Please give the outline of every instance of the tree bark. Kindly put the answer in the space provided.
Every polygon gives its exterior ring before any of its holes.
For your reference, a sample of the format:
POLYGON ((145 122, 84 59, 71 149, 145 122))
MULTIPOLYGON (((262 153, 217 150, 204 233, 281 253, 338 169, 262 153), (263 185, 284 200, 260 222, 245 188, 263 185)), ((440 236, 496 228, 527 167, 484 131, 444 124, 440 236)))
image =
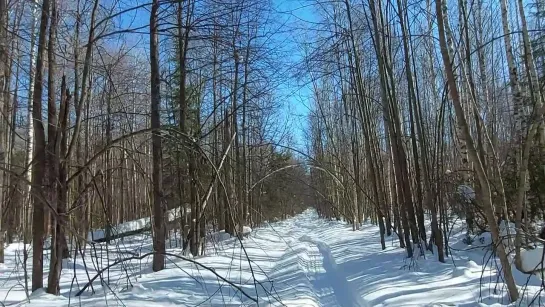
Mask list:
POLYGON ((45 173, 46 162, 45 158, 46 154, 46 144, 44 128, 42 118, 43 69, 46 46, 46 37, 49 20, 49 14, 50 0, 43 0, 42 5, 38 42, 36 69, 33 97, 33 110, 34 136, 34 165, 32 171, 32 182, 31 195, 34 208, 32 222, 33 226, 32 230, 33 236, 32 242, 33 254, 32 283, 32 292, 43 287, 43 254, 44 232, 44 217, 46 202, 43 191, 43 180, 45 173))
POLYGON ((152 141, 152 173, 153 195, 153 211, 154 215, 153 220, 154 229, 153 236, 153 246, 154 250, 153 261, 153 271, 157 272, 164 269, 165 259, 165 237, 164 208, 162 202, 163 195, 162 186, 162 155, 160 111, 160 102, 161 104, 160 89, 159 54, 158 45, 158 20, 159 0, 153 0, 150 16, 150 50, 151 72, 151 115, 152 141))
POLYGON ((57 235, 58 211, 58 177, 59 171, 58 166, 59 160, 57 146, 57 128, 58 122, 55 97, 55 81, 56 75, 55 50, 57 18, 56 0, 52 0, 51 4, 49 34, 48 49, 47 47, 48 57, 48 104, 47 108, 48 122, 48 138, 46 148, 47 197, 54 212, 47 210, 48 214, 45 215, 46 223, 50 222, 51 249, 50 268, 48 279, 47 293, 55 295, 59 295, 59 283, 61 268, 61 261, 62 257, 57 247, 61 240, 57 235))

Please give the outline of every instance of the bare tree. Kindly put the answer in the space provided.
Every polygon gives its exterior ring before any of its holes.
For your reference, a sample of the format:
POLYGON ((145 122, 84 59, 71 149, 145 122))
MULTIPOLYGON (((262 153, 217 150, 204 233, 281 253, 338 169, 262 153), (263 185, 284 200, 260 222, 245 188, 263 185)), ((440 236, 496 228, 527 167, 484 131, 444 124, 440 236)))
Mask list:
MULTIPOLYGON (((8 31, 7 12, 7 4, 5 0, 0 0, 0 108, 4 109, 4 105, 8 103, 9 96, 7 91, 7 87, 9 82, 9 75, 6 75, 9 57, 8 52, 7 29, 8 31)), ((4 203, 5 187, 2 187, 0 191, 0 263, 4 263, 4 227, 2 221, 4 203)), ((7 148, 5 147, 6 143, 3 137, 0 137, 0 160, 3 165, 5 164, 7 154, 6 152, 7 148)), ((0 121, 0 127, 5 130, 8 126, 4 125, 5 118, 3 115, 0 121)), ((2 182, 5 175, 3 169, 0 173, 0 182, 2 182)), ((4 131, 0 131, 2 136, 5 134, 4 131)))
POLYGON ((43 287, 43 245, 45 233, 45 223, 44 218, 47 211, 47 202, 43 192, 43 182, 46 166, 46 142, 44 128, 42 120, 42 105, 43 81, 43 70, 46 47, 46 37, 49 20, 49 15, 50 0, 43 0, 42 5, 37 50, 36 70, 35 74, 33 98, 33 106, 34 144, 34 164, 32 170, 32 186, 31 190, 32 200, 34 207, 32 222, 33 263, 32 280, 32 292, 43 287))
POLYGON ((158 45, 158 24, 157 19, 159 8, 159 0, 153 0, 150 16, 150 50, 151 72, 151 115, 152 141, 152 150, 153 170, 152 174, 153 188, 154 237, 153 244, 154 249, 153 266, 153 271, 159 271, 164 268, 165 238, 165 232, 164 209, 162 202, 163 197, 162 184, 162 150, 160 128, 161 124, 160 119, 160 105, 161 103, 160 90, 159 54, 158 45))

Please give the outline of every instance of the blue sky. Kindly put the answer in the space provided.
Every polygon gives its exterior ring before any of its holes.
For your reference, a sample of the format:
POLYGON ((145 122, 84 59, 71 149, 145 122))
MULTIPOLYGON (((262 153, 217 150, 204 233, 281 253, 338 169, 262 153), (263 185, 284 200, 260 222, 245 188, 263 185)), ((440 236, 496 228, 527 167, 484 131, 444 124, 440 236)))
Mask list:
MULTIPOLYGON (((284 126, 286 121, 289 123, 294 140, 287 145, 292 146, 300 150, 304 150, 305 146, 305 136, 303 131, 307 125, 308 104, 310 92, 309 86, 305 81, 297 80, 286 74, 283 82, 277 89, 276 94, 277 98, 281 100, 283 107, 281 113, 284 122, 277 123, 281 126, 284 126)), ((301 60, 301 52, 297 40, 302 37, 301 28, 305 28, 305 21, 313 22, 313 17, 312 8, 307 0, 272 0, 275 9, 280 20, 274 20, 279 24, 284 24, 279 33, 275 35, 275 40, 284 42, 282 49, 289 54, 288 58, 284 59, 287 63, 290 66, 301 60)), ((115 22, 123 28, 136 28, 149 23, 149 6, 120 16, 115 22)), ((149 58, 148 41, 149 34, 138 34, 126 35, 123 42, 115 39, 109 41, 110 45, 116 46, 120 45, 133 46, 149 58)), ((128 6, 136 6, 148 2, 147 0, 140 0, 125 4, 128 6)), ((148 32, 148 29, 142 29, 141 32, 148 32)))
MULTIPOLYGON (((289 145, 305 152, 305 141, 306 136, 304 131, 307 126, 307 116, 309 109, 309 101, 311 93, 309 85, 305 80, 296 80, 292 78, 286 81, 287 84, 280 90, 280 95, 286 99, 285 108, 285 117, 291 124, 294 138, 294 142, 289 145)), ((307 4, 310 2, 303 0, 274 0, 277 9, 286 21, 286 27, 287 33, 278 34, 281 36, 287 35, 289 39, 287 40, 291 46, 285 46, 291 50, 290 55, 290 61, 294 64, 302 60, 302 56, 301 49, 298 45, 298 40, 302 37, 300 28, 306 27, 306 22, 312 22, 314 18, 312 7, 307 4)))

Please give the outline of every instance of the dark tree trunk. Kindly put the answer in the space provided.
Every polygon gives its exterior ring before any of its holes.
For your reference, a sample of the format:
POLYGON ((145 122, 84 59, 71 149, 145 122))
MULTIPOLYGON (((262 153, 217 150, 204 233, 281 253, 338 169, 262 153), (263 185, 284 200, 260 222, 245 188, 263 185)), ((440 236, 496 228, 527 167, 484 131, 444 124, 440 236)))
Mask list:
POLYGON ((45 204, 44 200, 43 181, 46 163, 45 156, 46 144, 44 128, 42 118, 43 71, 44 61, 46 46, 46 37, 49 18, 49 14, 50 0, 43 0, 42 5, 41 17, 38 44, 35 79, 34 82, 33 104, 34 142, 34 164, 32 170, 32 180, 31 195, 34 208, 32 222, 33 226, 32 231, 33 264, 32 273, 32 292, 43 287, 43 260, 44 224, 45 204))
POLYGON ((164 209, 162 202, 163 195, 162 186, 162 146, 160 128, 161 128, 160 117, 160 81, 159 62, 158 39, 158 20, 159 0, 153 0, 150 17, 150 50, 151 72, 151 115, 152 141, 152 163, 153 205, 153 224, 154 228, 153 237, 153 246, 154 250, 153 263, 153 271, 159 271, 164 268, 165 260, 165 236, 164 209))

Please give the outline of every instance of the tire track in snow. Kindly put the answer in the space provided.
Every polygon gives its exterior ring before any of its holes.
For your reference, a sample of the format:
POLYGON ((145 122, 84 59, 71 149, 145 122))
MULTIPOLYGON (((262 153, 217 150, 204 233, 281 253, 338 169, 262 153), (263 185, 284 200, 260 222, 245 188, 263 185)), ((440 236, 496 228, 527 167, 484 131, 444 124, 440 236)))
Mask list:
POLYGON ((309 243, 315 245, 318 249, 322 257, 322 265, 325 272, 325 278, 321 278, 319 282, 322 283, 333 290, 337 303, 342 307, 368 307, 367 303, 360 296, 357 291, 355 291, 342 272, 338 270, 337 264, 332 254, 329 246, 325 243, 314 239, 306 235, 301 236, 298 241, 309 243))
POLYGON ((300 236, 306 233, 306 229, 300 227, 296 221, 290 220, 278 223, 273 230, 266 228, 260 229, 254 234, 254 238, 258 238, 270 242, 272 237, 277 239, 272 240, 282 246, 272 246, 268 244, 264 249, 272 249, 280 252, 274 261, 270 265, 268 272, 268 280, 263 283, 267 289, 265 292, 273 292, 278 295, 279 301, 270 298, 267 293, 259 294, 263 301, 256 305, 251 304, 248 306, 290 306, 313 307, 326 306, 320 303, 319 298, 316 294, 312 278, 318 274, 317 268, 322 266, 316 263, 320 262, 321 254, 316 246, 299 240, 300 236), (274 288, 271 286, 274 282, 274 288))

